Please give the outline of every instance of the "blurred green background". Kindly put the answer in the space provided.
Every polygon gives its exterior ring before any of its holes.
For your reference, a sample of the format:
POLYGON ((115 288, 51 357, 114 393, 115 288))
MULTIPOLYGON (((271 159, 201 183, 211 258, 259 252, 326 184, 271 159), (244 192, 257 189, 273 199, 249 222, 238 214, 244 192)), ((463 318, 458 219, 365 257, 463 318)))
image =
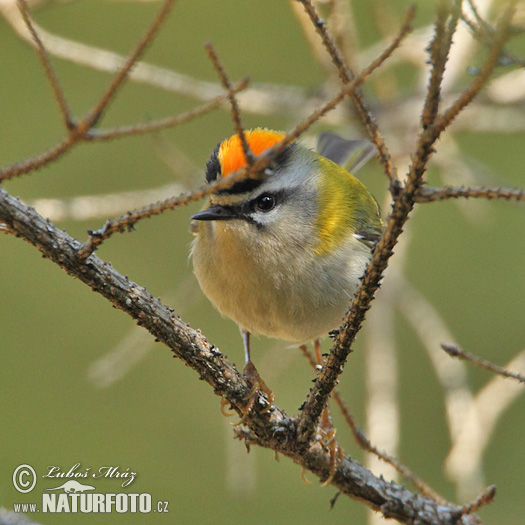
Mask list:
MULTIPOLYGON (((29 463, 42 475, 50 465, 91 467, 116 466, 138 473, 131 491, 152 493, 153 501, 169 501, 169 514, 131 515, 34 515, 36 521, 44 524, 65 523, 367 523, 365 506, 342 496, 330 511, 334 488, 322 488, 311 474, 309 486, 301 481, 301 469, 286 459, 276 462, 272 451, 252 449, 248 457, 243 444, 232 440, 231 420, 220 414, 218 397, 166 348, 141 335, 132 320, 14 236, 0 236, 0 383, 2 431, 0 435, 0 505, 12 510, 13 503, 39 501, 41 490, 62 484, 40 478, 33 494, 23 495, 14 490, 11 477, 18 464, 29 463), (88 377, 93 365, 123 342, 139 338, 138 349, 150 350, 119 380, 102 389, 88 377)), ((524 209, 515 203, 493 202, 482 205, 469 201, 461 206, 483 211, 472 220, 453 202, 423 205, 409 226, 411 237, 405 274, 432 303, 462 347, 504 365, 524 347, 524 209)), ((249 74, 254 82, 294 85, 314 94, 325 80, 286 1, 180 1, 144 59, 213 83, 217 79, 202 46, 211 39, 233 80, 249 74)), ((8 191, 28 202, 40 198, 65 198, 153 188, 176 182, 183 174, 174 172, 159 155, 159 143, 171 145, 201 169, 218 140, 233 133, 229 111, 220 109, 186 125, 149 136, 79 146, 51 166, 3 185, 8 191)), ((197 203, 140 223, 134 233, 114 236, 97 254, 170 305, 193 327, 198 327, 233 361, 242 367, 242 343, 236 326, 216 313, 201 293, 190 269, 188 217, 202 205, 197 203)), ((0 17, 0 165, 8 165, 44 151, 64 137, 59 114, 35 51, 0 17)), ((418 337, 402 316, 395 318, 396 341, 399 349, 401 430, 400 458, 449 499, 455 500, 454 486, 442 471, 449 444, 441 386, 418 337)), ((90 1, 50 4, 35 12, 36 21, 49 32, 124 54, 133 47, 158 8, 158 3, 90 1)), ((485 482, 498 486, 496 502, 480 512, 486 523, 523 524, 525 414, 522 395, 503 415, 484 455, 485 482)), ((523 187, 523 133, 464 132, 455 135, 464 153, 494 178, 481 180, 486 184, 523 187)), ((254 340, 254 361, 276 395, 277 404, 295 414, 315 376, 298 351, 262 338, 254 340)), ((174 114, 199 104, 192 99, 129 81, 113 103, 103 123, 105 128, 174 114)), ((81 116, 103 91, 111 76, 54 58, 53 62, 74 114, 81 116)), ((361 425, 365 425, 364 340, 360 336, 339 387, 361 425)), ((372 3, 356 7, 355 20, 362 45, 374 44, 380 36, 372 18, 372 3)), ((290 117, 243 114, 245 127, 259 125, 289 130, 296 122, 290 117)), ((106 217, 86 221, 60 220, 59 226, 83 241, 86 230, 100 228, 106 217)), ((360 175, 381 201, 387 185, 378 165, 370 165, 360 175)), ((415 90, 415 69, 405 66, 394 70, 402 95, 415 90)), ((363 461, 363 455, 336 415, 339 439, 349 454, 363 461)), ((492 376, 469 366, 469 384, 476 393, 492 376)), ((415 26, 429 24, 434 6, 429 2, 421 4, 415 26)), ((117 480, 98 480, 97 491, 117 491, 117 480)), ((368 98, 380 113, 382 103, 371 86, 368 98)), ((202 175, 191 173, 191 187, 202 184, 202 175)), ((363 133, 353 120, 347 127, 353 133, 363 133)), ((438 171, 429 172, 431 182, 439 184, 438 171)), ((409 2, 399 2, 395 12, 400 13, 409 2)))

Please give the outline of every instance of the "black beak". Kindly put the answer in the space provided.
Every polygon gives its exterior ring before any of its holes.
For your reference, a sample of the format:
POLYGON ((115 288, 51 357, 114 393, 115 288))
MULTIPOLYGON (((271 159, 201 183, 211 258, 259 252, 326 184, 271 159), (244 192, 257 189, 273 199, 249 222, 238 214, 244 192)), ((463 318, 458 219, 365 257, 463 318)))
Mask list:
POLYGON ((204 220, 208 221, 217 220, 230 220, 239 218, 238 214, 232 207, 226 206, 216 205, 212 205, 207 208, 193 215, 191 218, 195 220, 204 220))

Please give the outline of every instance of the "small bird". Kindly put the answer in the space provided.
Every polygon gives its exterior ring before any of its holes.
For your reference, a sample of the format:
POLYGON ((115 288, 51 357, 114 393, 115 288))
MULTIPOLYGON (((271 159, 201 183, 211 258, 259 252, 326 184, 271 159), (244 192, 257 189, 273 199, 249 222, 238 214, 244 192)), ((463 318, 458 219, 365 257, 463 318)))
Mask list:
MULTIPOLYGON (((243 335, 246 359, 244 373, 254 387, 267 393, 271 403, 273 396, 258 374, 250 358, 249 334, 259 334, 300 344, 318 339, 340 325, 370 258, 372 248, 383 230, 378 203, 362 183, 340 165, 356 169, 376 153, 373 144, 364 140, 347 141, 331 133, 324 133, 319 137, 317 153, 295 141, 272 162, 264 179, 247 178, 234 183, 231 187, 212 193, 204 209, 194 215, 190 231, 196 235, 191 249, 195 275, 205 295, 220 312, 237 323, 243 335)), ((206 182, 211 183, 246 166, 247 162, 239 136, 235 135, 219 142, 206 165, 206 182)), ((246 141, 253 155, 258 156, 281 141, 286 133, 261 128, 245 131, 246 141)), ((323 359, 316 344, 318 364, 323 359)))

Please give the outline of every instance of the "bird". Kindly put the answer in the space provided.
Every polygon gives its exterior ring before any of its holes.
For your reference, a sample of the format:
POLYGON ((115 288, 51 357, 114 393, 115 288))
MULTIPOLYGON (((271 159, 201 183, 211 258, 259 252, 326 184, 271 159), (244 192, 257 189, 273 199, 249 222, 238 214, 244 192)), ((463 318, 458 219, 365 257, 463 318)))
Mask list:
MULTIPOLYGON (((244 340, 245 360, 244 375, 252 385, 255 393, 262 390, 272 403, 273 394, 260 377, 251 359, 250 348, 250 334, 264 335, 300 345, 312 341, 318 341, 330 331, 339 327, 370 259, 372 249, 382 233, 382 222, 378 203, 365 186, 347 170, 356 170, 376 153, 374 146, 368 140, 346 140, 331 132, 324 132, 318 138, 317 152, 296 141, 292 142, 270 163, 263 177, 247 177, 212 193, 203 209, 192 216, 190 230, 195 236, 190 249, 194 273, 204 294, 222 315, 234 321, 240 328, 244 340)), ((245 167, 248 162, 241 138, 238 133, 218 142, 206 165, 206 183, 211 184, 245 167)), ((283 140, 287 133, 263 128, 256 128, 242 132, 253 159, 264 154, 283 140)), ((321 364, 320 346, 315 344, 317 360, 321 364)))

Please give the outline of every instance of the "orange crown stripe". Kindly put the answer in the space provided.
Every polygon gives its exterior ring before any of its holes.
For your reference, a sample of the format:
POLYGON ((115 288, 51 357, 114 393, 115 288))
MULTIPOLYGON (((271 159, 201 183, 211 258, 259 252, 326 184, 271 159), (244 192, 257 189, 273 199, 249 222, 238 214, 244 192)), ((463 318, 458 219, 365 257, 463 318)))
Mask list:
MULTIPOLYGON (((221 174, 224 177, 242 168, 247 164, 243 149, 238 135, 235 135, 223 141, 219 150, 218 156, 221 166, 221 174)), ((260 155, 266 150, 272 147, 283 139, 287 135, 284 133, 261 128, 256 129, 244 132, 251 151, 256 156, 260 155)))

